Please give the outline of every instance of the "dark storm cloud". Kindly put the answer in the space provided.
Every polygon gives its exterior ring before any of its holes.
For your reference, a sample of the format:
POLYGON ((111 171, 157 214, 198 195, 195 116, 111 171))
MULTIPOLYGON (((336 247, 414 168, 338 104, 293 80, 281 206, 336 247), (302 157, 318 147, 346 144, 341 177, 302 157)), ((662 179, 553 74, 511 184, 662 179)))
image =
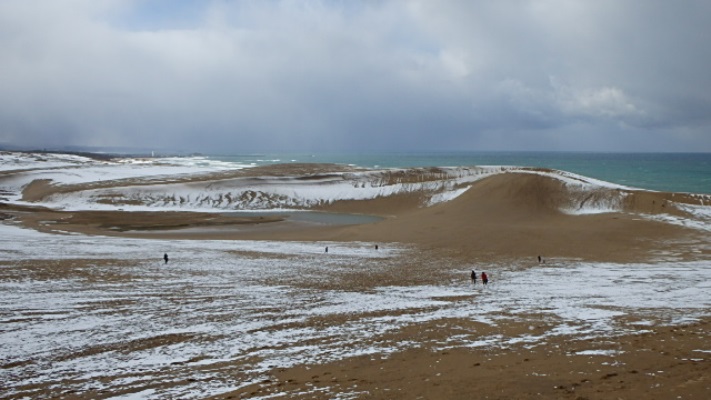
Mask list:
POLYGON ((711 97, 705 88, 711 87, 709 33, 706 22, 711 10, 706 2, 626 1, 454 1, 442 2, 232 1, 198 2, 70 0, 60 1, 8 0, 0 4, 0 143, 48 147, 63 145, 151 147, 194 151, 363 150, 499 149, 711 151, 711 97))

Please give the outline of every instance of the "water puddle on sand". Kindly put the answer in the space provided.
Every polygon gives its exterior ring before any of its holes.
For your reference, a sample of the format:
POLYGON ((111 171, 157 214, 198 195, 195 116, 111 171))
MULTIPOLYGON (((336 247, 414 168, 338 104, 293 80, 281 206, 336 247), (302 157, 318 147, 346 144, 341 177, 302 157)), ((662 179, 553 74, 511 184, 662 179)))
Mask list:
POLYGON ((305 223, 328 225, 351 225, 364 224, 376 222, 383 220, 385 218, 371 215, 359 214, 337 213, 318 211, 280 210, 278 211, 238 211, 223 213, 221 215, 237 217, 284 217, 287 221, 305 223))
POLYGON ((126 232, 138 232, 145 237, 153 235, 177 234, 182 235, 186 234, 193 235, 219 235, 237 232, 260 232, 276 230, 281 231, 286 231, 311 227, 341 226, 356 225, 378 222, 386 218, 376 216, 361 214, 335 213, 319 211, 279 210, 271 211, 233 211, 216 214, 225 217, 235 218, 237 222, 204 226, 200 225, 187 227, 177 227, 149 230, 127 230, 126 232), (245 223, 243 219, 250 219, 245 223))

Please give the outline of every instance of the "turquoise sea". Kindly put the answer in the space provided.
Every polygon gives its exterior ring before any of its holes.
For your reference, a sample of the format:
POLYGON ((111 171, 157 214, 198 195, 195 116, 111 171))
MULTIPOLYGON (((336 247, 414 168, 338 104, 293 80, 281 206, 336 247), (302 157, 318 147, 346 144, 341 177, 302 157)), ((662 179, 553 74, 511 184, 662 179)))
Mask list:
POLYGON ((209 155, 210 159, 232 162, 261 165, 265 164, 298 162, 347 164, 370 168, 392 168, 442 166, 502 165, 513 166, 538 167, 562 170, 610 182, 637 188, 662 191, 711 194, 711 153, 609 153, 587 152, 448 152, 398 153, 385 153, 356 154, 340 153, 305 154, 273 153, 230 155, 209 155))

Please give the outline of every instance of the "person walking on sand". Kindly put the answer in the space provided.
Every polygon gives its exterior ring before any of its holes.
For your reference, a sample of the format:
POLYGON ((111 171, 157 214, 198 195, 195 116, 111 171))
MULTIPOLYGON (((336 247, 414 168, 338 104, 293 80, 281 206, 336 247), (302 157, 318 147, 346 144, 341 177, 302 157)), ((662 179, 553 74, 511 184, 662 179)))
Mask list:
POLYGON ((482 281, 484 285, 487 285, 488 283, 488 277, 486 273, 487 272, 482 272, 481 275, 482 281))
POLYGON ((472 270, 471 273, 471 279, 473 284, 475 285, 476 283, 476 278, 477 278, 475 270, 472 270))
POLYGON ((165 265, 166 264, 167 264, 169 260, 169 258, 166 252, 163 257, 165 265))

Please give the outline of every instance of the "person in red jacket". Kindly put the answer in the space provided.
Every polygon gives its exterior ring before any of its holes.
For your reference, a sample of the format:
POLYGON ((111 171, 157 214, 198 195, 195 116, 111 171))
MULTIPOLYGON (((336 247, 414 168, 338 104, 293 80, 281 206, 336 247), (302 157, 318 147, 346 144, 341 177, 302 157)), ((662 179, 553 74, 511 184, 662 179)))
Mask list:
POLYGON ((481 273, 481 278, 484 285, 487 285, 488 283, 488 277, 485 271, 481 273))

